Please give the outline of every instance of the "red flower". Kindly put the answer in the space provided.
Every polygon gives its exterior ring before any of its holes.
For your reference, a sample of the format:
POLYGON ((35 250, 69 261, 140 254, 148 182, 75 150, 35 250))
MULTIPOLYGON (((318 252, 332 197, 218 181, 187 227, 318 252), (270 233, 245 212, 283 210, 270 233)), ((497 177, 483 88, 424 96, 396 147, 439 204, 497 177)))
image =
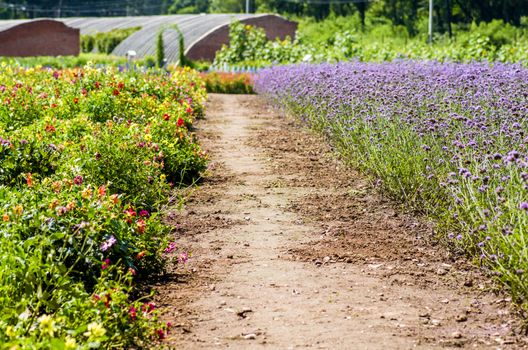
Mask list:
POLYGON ((164 339, 165 337, 165 332, 161 329, 157 329, 156 332, 159 338, 160 339, 164 339))
POLYGON ((109 308, 111 300, 112 300, 111 297, 110 293, 109 293, 105 295, 105 299, 104 303, 106 308, 109 308))
POLYGON ((140 252, 136 255, 136 257, 139 261, 140 260, 146 255, 146 252, 144 251, 142 251, 140 252))
POLYGON ((137 309, 133 306, 132 305, 129 309, 129 314, 132 319, 132 320, 136 320, 137 316, 137 309))
POLYGON ((110 197, 110 199, 114 202, 112 203, 117 204, 119 201, 119 195, 115 194, 112 194, 110 197))
POLYGON ((88 95, 88 91, 84 88, 83 87, 82 92, 83 96, 87 96, 88 95))
POLYGON ((146 210, 142 210, 139 212, 139 216, 143 217, 147 217, 149 216, 149 212, 146 210))
POLYGON ((119 90, 115 89, 114 89, 112 93, 114 96, 119 96, 120 94, 119 90))
POLYGON ((28 173, 26 177, 27 186, 30 187, 32 187, 33 182, 32 179, 32 174, 30 173, 28 173))
POLYGON ((163 115, 163 119, 166 121, 169 121, 170 119, 170 115, 166 113, 163 115))
POLYGON ((143 234, 145 230, 146 226, 146 222, 142 219, 139 219, 136 224, 137 224, 138 232, 141 234, 143 234))
POLYGON ((130 207, 124 211, 125 215, 129 217, 135 217, 137 214, 136 213, 132 207, 130 207))
POLYGON ((102 197, 106 195, 106 187, 103 185, 99 187, 98 190, 99 196, 102 197))
POLYGON ((190 115, 194 114, 193 113, 193 109, 190 107, 189 106, 186 110, 186 113, 190 115))
POLYGON ((74 184, 77 185, 82 185, 83 181, 83 177, 79 175, 75 177, 74 180, 74 184))
POLYGON ((45 128, 45 131, 48 132, 55 132, 56 130, 56 129, 53 125, 49 124, 47 124, 45 128))
POLYGON ((178 127, 180 127, 184 126, 185 122, 182 118, 178 118, 177 123, 178 127))
POLYGON ((154 303, 150 302, 146 303, 144 303, 141 308, 141 310, 145 313, 151 313, 156 307, 156 305, 154 303))
POLYGON ((75 98, 74 98, 73 102, 75 103, 73 104, 78 104, 79 100, 77 97, 75 98))
POLYGON ((104 270, 110 266, 110 261, 109 259, 105 259, 102 264, 101 267, 102 270, 104 270))
POLYGON ((120 89, 120 90, 124 88, 125 87, 124 83, 120 82, 119 84, 118 82, 118 89, 120 89))
POLYGON ((98 89, 100 88, 101 84, 99 82, 95 82, 95 88, 98 89))

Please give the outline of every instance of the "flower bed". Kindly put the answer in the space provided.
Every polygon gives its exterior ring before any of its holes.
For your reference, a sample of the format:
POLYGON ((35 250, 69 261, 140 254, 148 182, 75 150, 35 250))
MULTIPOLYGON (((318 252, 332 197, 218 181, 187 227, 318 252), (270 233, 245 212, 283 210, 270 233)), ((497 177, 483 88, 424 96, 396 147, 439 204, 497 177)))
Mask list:
POLYGON ((241 94, 254 94, 252 79, 250 73, 237 73, 215 72, 210 72, 208 73, 200 73, 206 87, 208 93, 214 93, 241 94))
POLYGON ((195 116, 202 113, 205 91, 198 75, 189 70, 173 71, 171 75, 96 69, 92 67, 62 71, 18 68, 2 64, 0 70, 0 239, 0 343, 8 347, 68 349, 141 347, 163 336, 168 328, 157 321, 155 306, 145 300, 133 300, 130 296, 138 279, 163 272, 168 256, 175 248, 168 235, 169 228, 163 224, 157 212, 172 188, 196 181, 206 166, 206 157, 195 142, 190 131, 195 116))
POLYGON ((356 63, 286 66, 262 71, 256 81, 256 89, 275 103, 326 135, 352 165, 373 176, 393 197, 406 203, 409 207, 426 213, 435 219, 442 239, 454 248, 469 254, 503 284, 518 303, 528 308, 528 239, 526 235, 528 228, 528 70, 516 65, 448 64, 417 62, 380 63, 356 63))

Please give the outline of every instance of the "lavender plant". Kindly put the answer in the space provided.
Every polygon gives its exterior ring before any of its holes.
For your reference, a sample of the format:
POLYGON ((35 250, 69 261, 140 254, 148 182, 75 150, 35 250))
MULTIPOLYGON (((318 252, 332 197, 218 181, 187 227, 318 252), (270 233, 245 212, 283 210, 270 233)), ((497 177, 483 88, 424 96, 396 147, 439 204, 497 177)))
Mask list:
POLYGON ((436 220, 439 233, 445 242, 473 256, 478 263, 503 283, 517 303, 528 309, 528 281, 528 70, 517 65, 473 63, 467 64, 404 61, 389 63, 355 63, 286 66, 263 70, 256 79, 256 90, 315 129, 326 134, 351 165, 371 175, 395 198, 404 202, 412 209, 422 211, 436 220))

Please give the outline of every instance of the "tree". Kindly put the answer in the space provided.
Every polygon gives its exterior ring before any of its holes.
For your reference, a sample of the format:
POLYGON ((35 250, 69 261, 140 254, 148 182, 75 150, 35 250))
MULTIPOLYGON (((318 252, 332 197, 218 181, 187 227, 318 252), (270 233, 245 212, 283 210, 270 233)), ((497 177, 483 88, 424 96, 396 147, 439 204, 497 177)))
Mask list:
POLYGON ((201 13, 205 13, 209 11, 209 6, 210 0, 173 0, 168 10, 168 14, 182 14, 201 13))
POLYGON ((241 13, 245 12, 245 0, 210 0, 210 11, 214 13, 241 13))
POLYGON ((158 34, 157 38, 156 53, 156 63, 158 68, 162 68, 165 62, 164 63, 165 56, 164 51, 163 30, 161 30, 158 34))

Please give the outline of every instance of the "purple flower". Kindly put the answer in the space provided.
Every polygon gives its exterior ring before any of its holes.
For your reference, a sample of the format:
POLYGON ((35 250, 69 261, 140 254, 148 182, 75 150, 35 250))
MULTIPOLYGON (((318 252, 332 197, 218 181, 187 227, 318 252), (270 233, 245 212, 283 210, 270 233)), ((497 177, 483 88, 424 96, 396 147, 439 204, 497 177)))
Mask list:
POLYGON ((528 211, 528 202, 521 202, 519 206, 519 208, 523 210, 528 211))
POLYGON ((117 241, 115 237, 112 234, 107 240, 102 243, 100 249, 104 252, 111 248, 117 241))

